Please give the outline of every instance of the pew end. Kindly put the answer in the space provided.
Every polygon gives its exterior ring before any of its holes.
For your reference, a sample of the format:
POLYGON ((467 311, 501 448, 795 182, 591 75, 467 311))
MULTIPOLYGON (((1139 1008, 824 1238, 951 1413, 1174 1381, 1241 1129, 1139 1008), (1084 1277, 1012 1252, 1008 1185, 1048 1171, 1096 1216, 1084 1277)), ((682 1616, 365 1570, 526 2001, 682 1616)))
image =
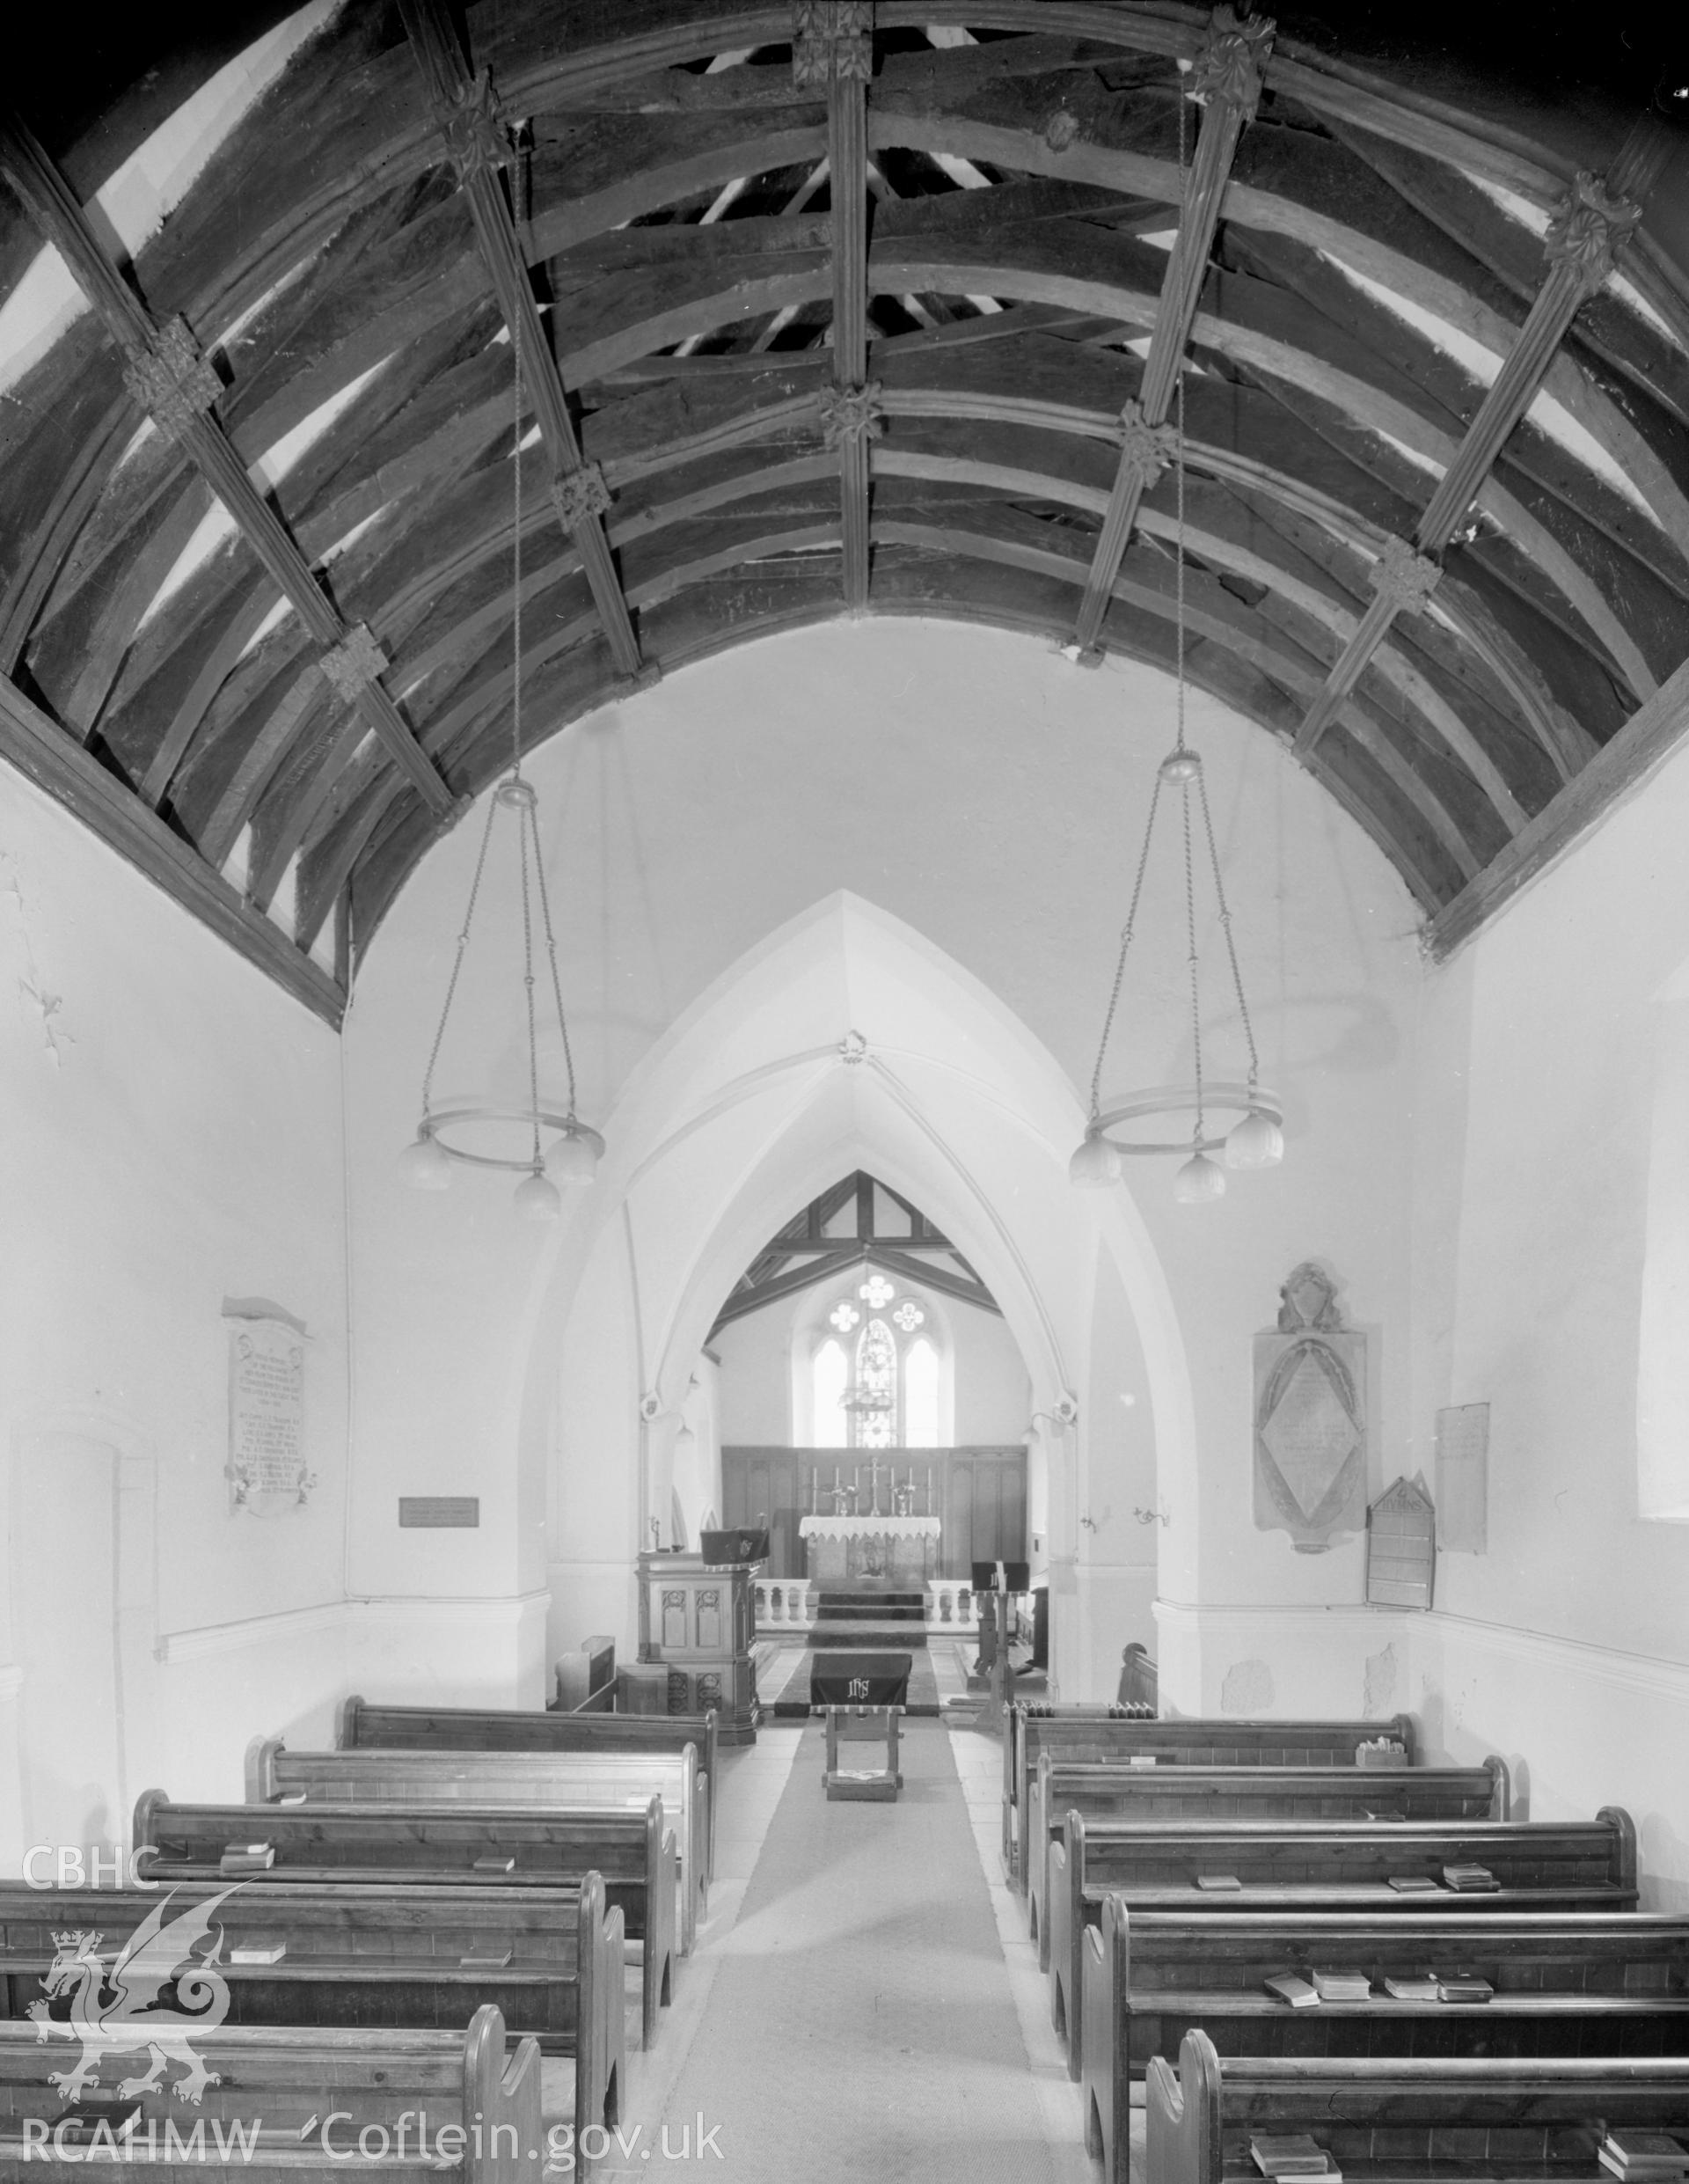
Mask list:
MULTIPOLYGON (((1217 2055, 1209 2037, 1198 2029, 1184 2036, 1176 2070, 1161 2057, 1152 2058, 1147 2076, 1145 2098, 1146 2175, 1149 2184, 1221 2184, 1222 2144, 1218 2125, 1221 2072, 1217 2055)), ((1124 2167, 1119 2171, 1120 2184, 1124 2184, 1124 2167)))
POLYGON ((278 1763, 286 1749, 284 1741, 278 1737, 255 1738, 247 1748, 245 1764, 245 1796, 247 1803, 272 1803, 278 1795, 277 1773, 278 1763))

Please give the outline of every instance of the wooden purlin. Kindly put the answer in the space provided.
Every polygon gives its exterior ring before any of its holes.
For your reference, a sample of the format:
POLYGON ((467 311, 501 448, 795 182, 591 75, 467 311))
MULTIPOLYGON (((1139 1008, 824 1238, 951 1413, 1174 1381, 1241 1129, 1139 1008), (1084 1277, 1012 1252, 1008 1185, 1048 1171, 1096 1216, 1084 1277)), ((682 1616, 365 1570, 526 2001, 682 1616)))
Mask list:
MULTIPOLYGON (((334 608, 285 524, 253 483, 229 439, 207 407, 193 407, 193 397, 176 397, 165 428, 174 434, 323 651, 325 672, 333 676, 336 661, 347 663, 342 693, 364 717, 407 781, 435 811, 448 811, 454 803, 450 788, 420 746, 374 668, 375 656, 334 608)), ((193 376, 181 370, 186 328, 160 326, 106 255, 79 203, 22 121, 14 114, 0 114, 0 169, 40 230, 64 258, 74 279, 130 362, 131 373, 160 385, 193 376)), ((210 367, 196 358, 192 370, 205 375, 210 367)))
POLYGON ((1527 318, 1456 454, 1417 521, 1411 543, 1414 568, 1400 557, 1395 572, 1386 570, 1376 597, 1298 732, 1296 750, 1304 756, 1313 749, 1405 606, 1416 610, 1440 573, 1440 559, 1455 538, 1509 436, 1529 407, 1578 310, 1605 277, 1619 240, 1637 221, 1649 190, 1669 155, 1672 138, 1663 124, 1649 114, 1637 123, 1601 183, 1580 175, 1549 233, 1548 269, 1527 318))
POLYGON ((845 604, 854 612, 866 607, 869 583, 870 442, 880 430, 867 380, 868 260, 866 93, 873 64, 874 0, 793 0, 792 31, 793 79, 799 87, 824 85, 827 98, 834 386, 823 408, 828 443, 837 447, 840 476, 843 590, 845 604))
POLYGON ((578 552, 618 667, 630 678, 643 671, 640 647, 605 533, 601 477, 586 465, 554 355, 537 308, 499 172, 496 136, 501 127, 492 108, 490 87, 470 74, 442 0, 400 0, 400 11, 474 223, 480 255, 512 337, 521 339, 526 380, 552 467, 559 520, 578 552))
POLYGON ((71 738, 10 680, 0 677, 0 753, 201 922, 295 997, 332 1029, 339 1029, 347 998, 341 986, 293 943, 279 927, 245 900, 239 892, 92 754, 71 738))
POLYGON ((1254 112, 1274 26, 1264 18, 1240 25, 1232 8, 1222 5, 1214 13, 1207 42, 1192 68, 1204 72, 1199 86, 1180 85, 1180 99, 1203 99, 1203 116, 1159 299, 1136 414, 1129 419, 1116 477, 1074 633, 1081 657, 1093 663, 1111 590, 1131 536, 1141 500, 1158 473, 1153 446, 1134 425, 1155 431, 1165 426, 1175 396, 1239 139, 1254 112))

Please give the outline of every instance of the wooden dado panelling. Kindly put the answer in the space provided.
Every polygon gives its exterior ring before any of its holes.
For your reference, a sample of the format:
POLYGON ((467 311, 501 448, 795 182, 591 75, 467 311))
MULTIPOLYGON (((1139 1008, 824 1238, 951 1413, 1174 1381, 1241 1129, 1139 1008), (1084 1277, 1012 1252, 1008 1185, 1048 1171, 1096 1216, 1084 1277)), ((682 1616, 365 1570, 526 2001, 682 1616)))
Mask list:
MULTIPOLYGON (((892 1506, 885 1477, 888 1464, 901 1485, 914 1469, 914 1513, 927 1513, 926 1477, 932 1476, 932 1510, 942 1521, 940 1574, 965 1578, 973 1562, 1027 1558, 1026 1451, 1018 1446, 881 1451, 880 1509, 892 1506)), ((741 1446, 722 1448, 723 1522, 729 1528, 765 1521, 770 1532, 770 1578, 801 1577, 805 1565, 799 1526, 802 1517, 812 1513, 812 1484, 817 1472, 823 1491, 821 1513, 830 1513, 835 1468, 842 1485, 857 1488, 859 1509, 868 1508, 871 1461, 860 1451, 741 1446)))

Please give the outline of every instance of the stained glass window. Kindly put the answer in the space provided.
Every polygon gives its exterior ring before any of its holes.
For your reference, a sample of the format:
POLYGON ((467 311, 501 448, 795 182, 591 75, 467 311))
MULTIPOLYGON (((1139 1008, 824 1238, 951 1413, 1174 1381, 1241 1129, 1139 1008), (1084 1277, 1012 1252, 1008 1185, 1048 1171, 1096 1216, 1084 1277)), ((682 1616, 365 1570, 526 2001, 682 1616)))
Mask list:
POLYGON ((943 1446, 948 1399, 947 1365, 944 1347, 929 1329, 930 1308, 905 1294, 881 1271, 872 1268, 853 1294, 834 1295, 810 1355, 809 1388, 795 1391, 816 1447, 848 1447, 866 1450, 943 1446))
POLYGON ((889 1327, 881 1318, 871 1319, 858 1341, 855 1399, 856 1446, 872 1449, 889 1447, 896 1444, 897 1349, 889 1327))

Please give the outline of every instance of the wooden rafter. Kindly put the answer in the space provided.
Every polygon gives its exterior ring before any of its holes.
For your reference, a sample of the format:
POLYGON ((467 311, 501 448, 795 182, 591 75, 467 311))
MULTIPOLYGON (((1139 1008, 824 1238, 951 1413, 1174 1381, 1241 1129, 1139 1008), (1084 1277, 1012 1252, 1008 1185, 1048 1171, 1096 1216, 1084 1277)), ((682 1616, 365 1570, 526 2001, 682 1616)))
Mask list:
POLYGON ((57 248, 100 319, 129 360, 131 392, 181 443, 322 650, 319 663, 339 693, 362 714, 405 777, 434 810, 444 812, 453 805, 452 791, 424 753, 380 678, 385 662, 368 628, 347 626, 281 518, 256 487, 210 410, 222 388, 182 320, 162 327, 113 265, 73 194, 21 120, 0 115, 0 169, 46 238, 57 248))
POLYGON ((205 498, 175 435, 216 434, 237 473, 374 364, 381 374, 289 474, 283 534, 343 635, 377 629, 412 759, 463 792, 486 786, 509 690, 508 499, 493 305, 520 328, 544 443, 530 452, 523 661, 536 719, 557 728, 617 693, 647 647, 674 666, 838 605, 949 613, 1169 663, 1173 494, 1123 461, 1122 394, 1151 440, 1185 370, 1194 681, 1290 742, 1378 611, 1367 572, 1412 567, 1429 465, 1481 517, 1481 531, 1447 553, 1430 612, 1396 616, 1305 752, 1320 782, 1382 845, 1427 912, 1481 916, 1529 854, 1636 704, 1653 722, 1689 637, 1689 288, 1647 230, 1617 237, 1615 264, 1660 319, 1598 288, 1552 333, 1532 231, 1471 178, 1552 212, 1583 168, 1607 174, 1627 120, 1596 96, 1565 112, 1460 92, 1412 55, 1364 70, 1279 33, 1263 62, 1268 99, 1247 128, 1211 92, 1181 209, 1174 64, 1190 90, 1233 26, 1204 7, 996 0, 965 18, 991 38, 934 48, 924 4, 651 0, 559 25, 550 0, 512 0, 477 48, 508 112, 533 117, 515 197, 489 76, 472 78, 443 0, 404 0, 409 40, 395 47, 363 10, 344 10, 231 142, 216 171, 136 253, 133 282, 66 252, 99 292, 7 416, 8 511, 0 515, 0 647, 20 686, 215 868, 250 826, 246 909, 261 909, 296 861, 296 954, 344 898, 362 946, 450 808, 364 733, 369 647, 341 659, 357 711, 332 702, 310 613, 274 626, 271 561, 219 554, 141 624, 205 498), (1509 360, 1495 388, 1384 304, 1387 295, 1509 360), (121 352, 172 425, 142 444, 102 329, 116 316, 121 352), (210 384, 175 312, 206 341, 240 317, 230 387, 210 384), (555 537, 545 484, 616 501, 555 537), (877 294, 918 299, 919 333, 883 336, 867 310, 877 294), (990 188, 910 187, 925 162, 983 165, 990 188), (1527 413, 1538 388, 1594 443, 1586 460, 1527 413), (800 353, 763 341, 783 311, 818 335, 830 307, 831 341, 800 353), (792 41, 794 68, 701 66, 711 56, 792 41), (988 294, 1000 311, 942 324, 951 298, 988 294), (811 209, 823 158, 831 214, 811 209), (1174 226, 1171 258, 1141 238, 1174 226))
POLYGON ((845 603, 854 612, 866 605, 869 581, 869 444, 880 429, 874 391, 866 383, 867 347, 868 188, 866 118, 867 88, 873 68, 874 9, 872 0, 793 0, 792 30, 793 82, 799 89, 824 89, 827 99, 829 181, 831 212, 832 385, 822 399, 826 443, 837 450, 840 478, 842 574, 845 603))
POLYGON ((1611 271, 1619 238, 1637 224, 1648 192, 1670 152, 1671 138, 1663 125, 1649 115, 1632 133, 1603 181, 1582 175, 1563 202, 1545 246, 1549 268, 1526 320, 1459 449, 1419 517, 1410 540, 1393 540, 1373 570, 1375 597, 1298 733, 1297 748, 1305 754, 1314 747, 1401 612, 1418 612, 1441 577, 1441 561, 1470 512, 1504 444, 1528 407, 1577 311, 1611 271))
POLYGON ((822 1282, 840 1279, 853 1265, 876 1264, 903 1279, 993 1313, 1000 1310, 991 1293, 954 1244, 913 1204, 864 1171, 857 1171, 825 1191, 781 1228, 752 1262, 717 1315, 709 1339, 731 1322, 822 1282), (883 1236, 877 1232, 875 1195, 882 1192, 909 1218, 909 1233, 883 1236), (828 1228, 848 1206, 852 1210, 852 1233, 839 1236, 828 1235, 828 1228))
POLYGON ((1193 165, 1187 179, 1138 395, 1123 412, 1120 462, 1077 622, 1075 640, 1083 660, 1099 658, 1097 640, 1110 593, 1145 492, 1165 467, 1172 451, 1166 425, 1179 382, 1239 139, 1255 109, 1274 26, 1261 17, 1240 25, 1230 6, 1217 8, 1207 41, 1179 89, 1180 99, 1202 103, 1203 116, 1193 165))
POLYGON ((488 77, 472 77, 463 57, 443 0, 400 0, 400 12, 423 74, 430 101, 473 219, 480 254, 512 337, 521 341, 527 377, 552 473, 552 497, 559 523, 575 543, 618 665, 630 678, 641 672, 640 649, 602 523, 611 498, 601 472, 585 463, 551 343, 539 313, 499 172, 512 151, 488 77))
POLYGON ((331 1027, 339 1029, 347 1002, 343 986, 306 955, 84 748, 75 742, 8 679, 0 677, 0 750, 13 766, 77 817, 92 825, 114 850, 331 1027))

